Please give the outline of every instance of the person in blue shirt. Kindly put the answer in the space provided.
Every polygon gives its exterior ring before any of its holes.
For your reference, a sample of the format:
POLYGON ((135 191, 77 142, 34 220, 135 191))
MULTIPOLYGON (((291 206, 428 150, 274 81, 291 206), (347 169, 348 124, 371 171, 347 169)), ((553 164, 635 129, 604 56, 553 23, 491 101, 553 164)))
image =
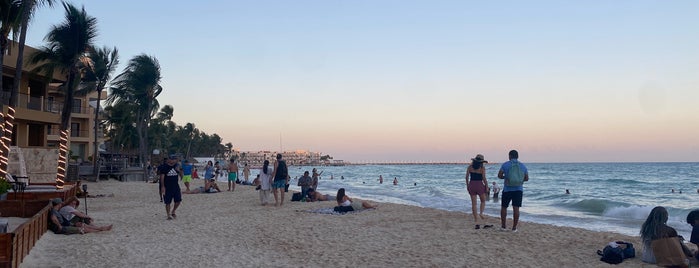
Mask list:
POLYGON ((512 186, 510 180, 515 180, 515 178, 509 178, 511 169, 513 165, 517 165, 520 171, 523 175, 523 183, 529 180, 527 168, 524 164, 518 161, 518 153, 515 149, 509 152, 509 161, 503 163, 498 173, 498 178, 504 179, 504 186, 502 190, 501 213, 501 230, 507 230, 506 224, 507 216, 507 209, 511 201, 512 202, 513 210, 513 222, 512 231, 517 233, 517 227, 519 219, 519 209, 522 205, 523 193, 523 188, 522 184, 516 186, 512 186))
POLYGON ((183 164, 182 165, 182 174, 183 172, 182 180, 184 184, 186 187, 186 191, 189 192, 190 190, 190 183, 192 180, 192 176, 193 166, 188 160, 184 160, 183 164))

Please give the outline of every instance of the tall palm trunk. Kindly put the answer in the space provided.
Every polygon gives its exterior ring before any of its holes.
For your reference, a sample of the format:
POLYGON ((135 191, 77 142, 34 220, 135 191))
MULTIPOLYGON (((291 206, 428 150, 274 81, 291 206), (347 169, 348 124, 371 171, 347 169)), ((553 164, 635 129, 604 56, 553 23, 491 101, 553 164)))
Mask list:
MULTIPOLYGON (((0 125, 0 130, 2 134, 2 140, 0 144, 0 178, 4 178, 7 172, 9 149, 10 144, 5 142, 5 135, 8 118, 2 113, 3 111, 1 108, 0 111, 0 118, 3 118, 3 123, 1 127, 0 125)), ((8 48, 9 41, 7 37, 2 33, 0 33, 0 63, 4 62, 4 56, 8 48)), ((0 94, 4 94, 3 82, 2 80, 3 66, 4 65, 0 64, 0 94)), ((12 109, 12 106, 8 106, 8 115, 11 109, 14 116, 14 109, 12 109)), ((0 108, 3 106, 2 102, 0 102, 0 108)))
POLYGON ((60 137, 59 144, 59 154, 56 178, 56 189, 62 189, 64 184, 67 169, 68 141, 69 128, 72 111, 74 94, 73 89, 76 82, 77 71, 74 66, 69 72, 67 84, 64 91, 65 93, 64 106, 61 115, 60 137))
POLYGON ((150 100, 147 104, 147 112, 142 114, 139 119, 139 122, 141 122, 141 127, 138 128, 141 133, 139 136, 139 158, 144 174, 144 178, 147 178, 147 166, 145 163, 145 158, 149 151, 147 142, 148 136, 148 127, 151 115, 150 112, 152 108, 150 100))
POLYGON ((93 166, 93 175, 98 176, 99 161, 98 163, 99 156, 97 144, 98 140, 99 118, 98 119, 99 113, 101 96, 103 85, 100 84, 103 82, 99 81, 97 87, 97 93, 98 93, 97 97, 95 113, 94 122, 94 129, 93 152, 92 162, 93 166))

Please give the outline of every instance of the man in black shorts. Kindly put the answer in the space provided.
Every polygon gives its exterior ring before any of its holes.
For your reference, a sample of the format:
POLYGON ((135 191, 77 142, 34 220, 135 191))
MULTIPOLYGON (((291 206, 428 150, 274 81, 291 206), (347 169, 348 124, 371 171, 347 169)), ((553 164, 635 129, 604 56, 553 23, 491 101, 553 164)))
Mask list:
POLYGON ((167 218, 169 221, 177 217, 175 213, 182 200, 181 191, 179 185, 179 181, 182 176, 182 172, 177 163, 177 155, 170 155, 170 156, 165 164, 159 167, 161 191, 163 195, 163 200, 166 206, 167 218), (174 199, 175 203, 171 214, 170 205, 174 199))
POLYGON ((518 152, 512 149, 509 153, 509 161, 503 163, 498 173, 498 178, 505 180, 503 189, 502 190, 501 213, 501 229, 506 230, 507 209, 511 201, 512 202, 513 210, 513 224, 512 231, 517 233, 517 228, 519 217, 519 209, 522 205, 523 193, 523 183, 529 180, 527 168, 524 164, 518 161, 518 152), (519 178, 514 178, 515 175, 519 178))

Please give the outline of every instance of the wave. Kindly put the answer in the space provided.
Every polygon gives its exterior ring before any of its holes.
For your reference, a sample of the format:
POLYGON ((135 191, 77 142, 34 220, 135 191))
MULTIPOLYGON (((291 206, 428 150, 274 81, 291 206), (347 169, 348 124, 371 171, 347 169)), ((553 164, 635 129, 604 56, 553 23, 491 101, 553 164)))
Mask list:
POLYGON ((630 206, 632 205, 620 202, 612 201, 601 199, 582 199, 584 200, 575 201, 573 200, 562 203, 563 206, 574 210, 586 212, 598 215, 603 215, 608 209, 618 207, 630 206))

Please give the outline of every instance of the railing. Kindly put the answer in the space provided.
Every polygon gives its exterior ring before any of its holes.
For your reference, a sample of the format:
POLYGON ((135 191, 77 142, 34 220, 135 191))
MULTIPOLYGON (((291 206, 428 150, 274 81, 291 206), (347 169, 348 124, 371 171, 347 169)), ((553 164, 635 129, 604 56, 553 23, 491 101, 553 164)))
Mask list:
MULTIPOLYGON (((45 97, 38 97, 32 96, 25 94, 18 94, 18 103, 17 107, 32 110, 48 112, 56 113, 60 113, 63 107, 63 103, 58 103, 60 102, 45 99, 45 97)), ((0 94, 0 101, 5 105, 9 105, 10 97, 10 92, 4 91, 0 94)))
MULTIPOLYGON (((90 137, 92 136, 88 134, 91 133, 87 130, 80 130, 76 131, 71 129, 70 133, 70 137, 82 137, 87 138, 85 137, 90 137)), ((47 134, 50 135, 59 135, 60 133, 60 127, 55 125, 47 129, 47 134)))
POLYGON ((80 106, 76 106, 74 105, 71 112, 73 113, 84 114, 88 114, 90 109, 87 107, 80 106))

